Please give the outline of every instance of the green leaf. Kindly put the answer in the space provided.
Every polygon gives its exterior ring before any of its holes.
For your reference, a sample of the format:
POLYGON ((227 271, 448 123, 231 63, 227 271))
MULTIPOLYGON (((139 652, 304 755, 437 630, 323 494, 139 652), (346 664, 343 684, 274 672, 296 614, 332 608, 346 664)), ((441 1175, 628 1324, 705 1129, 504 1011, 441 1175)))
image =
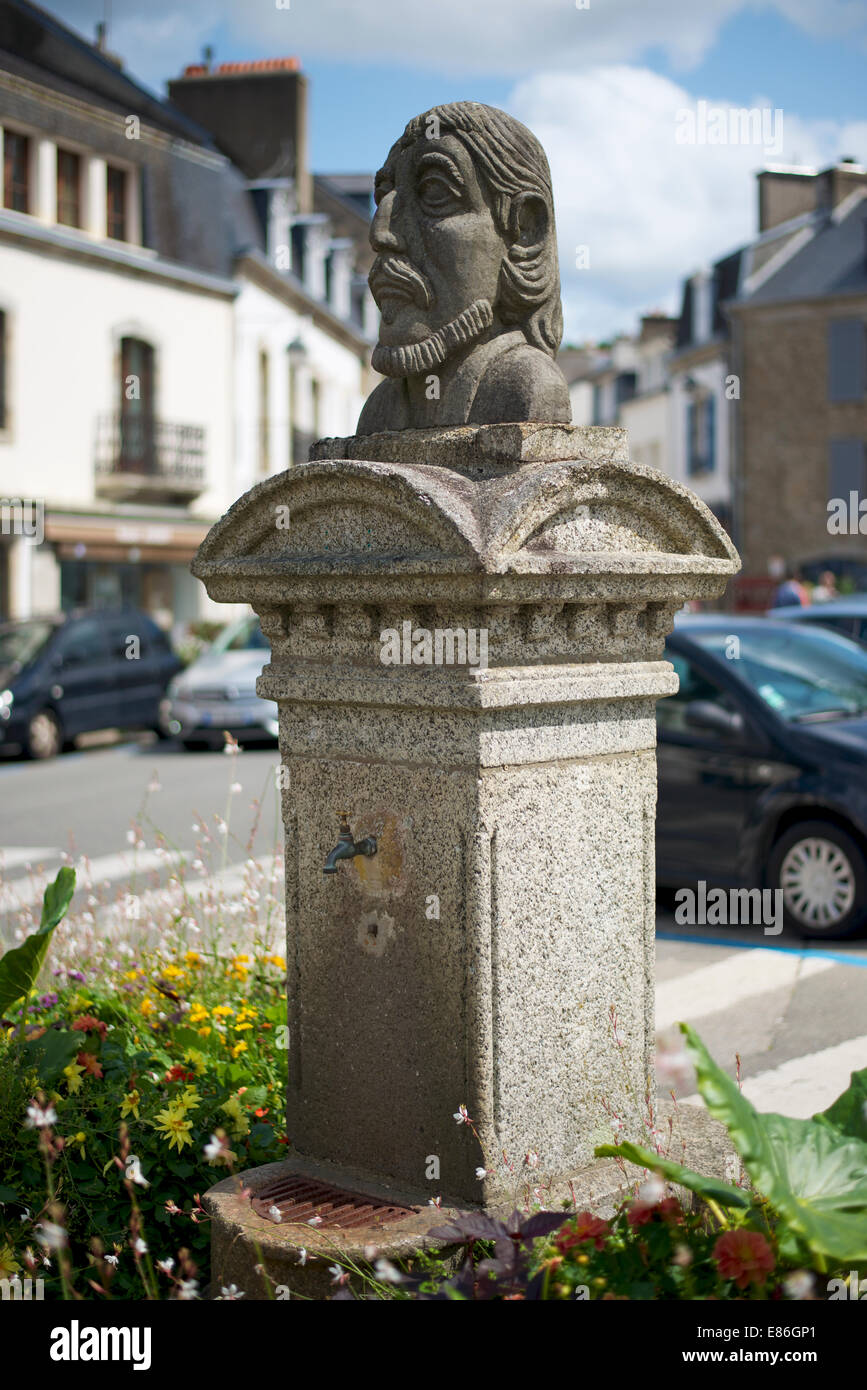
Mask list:
POLYGON ((29 1065, 35 1067, 41 1081, 53 1085, 60 1077, 65 1067, 71 1063, 82 1048, 82 1033, 66 1031, 49 1028, 44 1035, 36 1039, 28 1039, 23 1046, 29 1065))
POLYGON ((18 1200, 18 1195, 15 1189, 4 1185, 0 1185, 0 1202, 4 1203, 18 1200))
POLYGON ((62 867, 53 882, 46 887, 44 894, 39 934, 50 934, 66 914, 74 894, 76 878, 75 871, 69 867, 62 867))
POLYGON ((615 1145, 608 1144, 597 1147, 594 1152, 597 1157, 620 1157, 658 1174, 667 1180, 695 1192, 702 1197, 729 1208, 746 1209, 752 1205, 751 1194, 724 1181, 702 1175, 643 1147, 626 1142, 615 1145))
POLYGON ((867 1068, 851 1074, 849 1087, 824 1112, 814 1115, 813 1119, 818 1123, 826 1122, 843 1135, 867 1142, 867 1068))
POLYGON ((0 1015, 5 1014, 20 1000, 28 998, 40 973, 49 946, 51 934, 66 913, 74 892, 75 874, 71 868, 63 867, 55 879, 45 890, 40 928, 29 936, 20 946, 7 951, 0 959, 0 1015))
POLYGON ((697 1076, 699 1089, 711 1115, 725 1124, 752 1182, 796 1238, 801 1239, 821 1265, 861 1265, 867 1262, 867 1145, 857 1139, 847 1138, 825 1121, 795 1119, 771 1113, 761 1115, 741 1093, 735 1081, 717 1065, 692 1029, 681 1023, 697 1076))

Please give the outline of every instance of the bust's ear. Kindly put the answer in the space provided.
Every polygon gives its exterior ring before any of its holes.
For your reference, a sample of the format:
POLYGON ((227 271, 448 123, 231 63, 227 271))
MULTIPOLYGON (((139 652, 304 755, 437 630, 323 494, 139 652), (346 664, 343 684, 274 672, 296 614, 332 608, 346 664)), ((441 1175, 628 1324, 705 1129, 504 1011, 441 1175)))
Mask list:
POLYGON ((537 246, 544 242, 547 237, 549 229, 549 211, 543 199, 536 194, 528 192, 516 195, 512 200, 510 211, 510 230, 514 241, 527 248, 537 246))

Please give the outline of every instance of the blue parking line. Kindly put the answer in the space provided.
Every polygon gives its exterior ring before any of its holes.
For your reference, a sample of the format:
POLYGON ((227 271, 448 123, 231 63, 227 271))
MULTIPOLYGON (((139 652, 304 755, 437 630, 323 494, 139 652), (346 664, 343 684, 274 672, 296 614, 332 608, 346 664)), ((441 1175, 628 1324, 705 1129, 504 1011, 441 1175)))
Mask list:
POLYGON ((867 955, 848 954, 823 948, 776 946, 766 942, 746 942, 712 936, 704 936, 657 930, 656 939, 707 946, 725 946, 738 949, 764 949, 797 956, 828 959, 838 963, 867 969, 867 955))

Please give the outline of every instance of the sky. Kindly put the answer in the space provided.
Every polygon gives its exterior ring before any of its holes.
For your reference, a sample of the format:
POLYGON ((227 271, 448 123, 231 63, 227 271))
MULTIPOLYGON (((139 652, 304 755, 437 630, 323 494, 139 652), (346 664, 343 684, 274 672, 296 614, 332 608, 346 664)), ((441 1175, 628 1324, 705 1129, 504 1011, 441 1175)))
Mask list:
POLYGON ((110 46, 133 75, 157 93, 210 43, 218 62, 296 55, 310 81, 310 159, 315 172, 374 171, 409 118, 439 102, 471 98, 504 108, 531 128, 546 148, 553 176, 567 342, 585 342, 635 330, 643 311, 677 312, 682 279, 750 239, 756 233, 756 171, 780 163, 823 167, 847 155, 867 165, 867 0, 174 0, 42 0, 45 8, 89 39, 108 13, 110 46), (728 115, 732 108, 755 110, 747 141, 728 115))

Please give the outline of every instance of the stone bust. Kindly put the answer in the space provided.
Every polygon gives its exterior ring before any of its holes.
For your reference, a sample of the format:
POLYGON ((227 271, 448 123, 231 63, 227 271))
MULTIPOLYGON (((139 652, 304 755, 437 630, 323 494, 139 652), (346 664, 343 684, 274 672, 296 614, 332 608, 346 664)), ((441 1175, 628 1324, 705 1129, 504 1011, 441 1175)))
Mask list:
POLYGON ((527 128, 501 110, 470 101, 439 105, 411 120, 375 177, 375 212, 369 237, 376 256, 369 275, 370 288, 381 313, 381 328, 371 365, 387 378, 368 396, 357 426, 358 434, 413 428, 512 421, 571 422, 567 383, 554 359, 562 334, 562 314, 551 180, 547 159, 539 142, 527 128))

